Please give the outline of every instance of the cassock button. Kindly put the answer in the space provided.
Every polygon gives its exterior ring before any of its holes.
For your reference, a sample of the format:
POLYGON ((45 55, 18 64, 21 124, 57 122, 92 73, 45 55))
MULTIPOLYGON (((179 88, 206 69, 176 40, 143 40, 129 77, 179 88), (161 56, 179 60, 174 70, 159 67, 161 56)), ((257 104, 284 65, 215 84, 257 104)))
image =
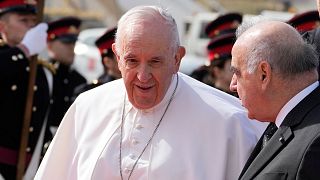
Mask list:
POLYGON ((12 85, 11 88, 12 91, 16 91, 17 89, 17 85, 12 85))
POLYGON ((32 127, 30 127, 29 130, 29 132, 33 132, 34 128, 32 127))
POLYGON ((133 138, 132 143, 133 145, 137 145, 139 142, 138 140, 134 139, 133 138))
POLYGON ((25 70, 28 72, 30 71, 30 67, 28 65, 25 70))
POLYGON ((32 111, 35 112, 37 111, 37 107, 35 106, 33 106, 32 111))
POLYGON ((37 91, 38 87, 35 85, 34 84, 33 90, 36 91, 37 91))
POLYGON ((19 58, 15 55, 14 55, 10 58, 14 61, 17 61, 18 59, 19 58))
POLYGON ((65 79, 63 80, 64 84, 68 84, 69 80, 67 79, 65 79))
POLYGON ((125 168, 124 171, 125 175, 126 174, 130 173, 131 170, 129 168, 125 168))
POLYGON ((53 104, 54 100, 52 99, 51 98, 49 103, 52 104, 53 104))
POLYGON ((30 152, 31 150, 30 146, 29 148, 28 146, 26 149, 26 152, 30 152))
POLYGON ((136 156, 134 154, 130 154, 129 157, 134 160, 135 158, 136 160, 136 156))
POLYGON ((138 129, 138 130, 143 128, 144 127, 140 124, 138 124, 134 127, 137 129, 138 129))

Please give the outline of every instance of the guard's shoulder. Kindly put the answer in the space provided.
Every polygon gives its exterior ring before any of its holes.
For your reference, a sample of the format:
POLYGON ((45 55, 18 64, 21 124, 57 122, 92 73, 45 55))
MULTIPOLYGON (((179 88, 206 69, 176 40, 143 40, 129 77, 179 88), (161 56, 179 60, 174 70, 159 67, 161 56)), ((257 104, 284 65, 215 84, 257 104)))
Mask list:
POLYGON ((56 74, 56 68, 53 64, 48 61, 38 57, 37 63, 39 64, 37 65, 40 65, 49 70, 54 74, 56 74))

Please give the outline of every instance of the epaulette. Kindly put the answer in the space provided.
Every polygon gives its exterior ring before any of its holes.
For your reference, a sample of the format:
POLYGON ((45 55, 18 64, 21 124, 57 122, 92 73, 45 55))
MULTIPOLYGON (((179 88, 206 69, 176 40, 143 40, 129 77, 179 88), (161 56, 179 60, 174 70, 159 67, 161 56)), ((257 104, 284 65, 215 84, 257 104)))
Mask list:
POLYGON ((49 70, 54 74, 56 74, 56 70, 55 66, 51 63, 43 59, 39 58, 38 58, 37 62, 40 66, 41 65, 49 70))

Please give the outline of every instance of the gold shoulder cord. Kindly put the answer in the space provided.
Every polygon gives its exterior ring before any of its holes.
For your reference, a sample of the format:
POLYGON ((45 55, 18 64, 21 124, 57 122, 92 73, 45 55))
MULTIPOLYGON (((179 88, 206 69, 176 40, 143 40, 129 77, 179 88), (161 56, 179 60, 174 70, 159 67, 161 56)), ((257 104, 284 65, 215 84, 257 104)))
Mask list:
POLYGON ((53 64, 43 59, 39 58, 38 59, 37 61, 38 65, 41 65, 49 70, 54 74, 56 74, 56 69, 53 64))

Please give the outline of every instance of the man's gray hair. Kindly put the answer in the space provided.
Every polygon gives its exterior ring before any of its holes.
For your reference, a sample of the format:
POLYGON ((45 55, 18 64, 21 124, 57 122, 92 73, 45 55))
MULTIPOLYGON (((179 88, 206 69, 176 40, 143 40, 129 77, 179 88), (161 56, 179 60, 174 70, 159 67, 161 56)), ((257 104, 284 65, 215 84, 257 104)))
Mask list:
MULTIPOLYGON (((258 65, 262 60, 266 60, 270 64, 272 71, 278 74, 284 78, 293 77, 298 74, 316 69, 319 65, 318 54, 313 46, 304 41, 299 33, 292 26, 292 30, 297 32, 296 38, 294 39, 286 38, 286 36, 281 36, 281 34, 274 34, 273 37, 268 38, 264 38, 261 40, 256 41, 255 45, 251 46, 246 60, 247 68, 248 73, 254 73, 258 65)), ((254 19, 255 20, 246 22, 240 26, 237 31, 237 37, 240 37, 244 32, 255 24, 261 22, 254 19)))
POLYGON ((128 11, 122 16, 118 22, 118 30, 117 30, 115 39, 116 47, 116 48, 119 53, 121 42, 122 44, 121 40, 126 30, 130 30, 132 24, 133 25, 138 24, 143 21, 147 18, 152 19, 161 23, 167 26, 171 32, 169 35, 171 40, 172 40, 172 45, 175 50, 176 51, 180 45, 180 41, 176 22, 170 13, 169 13, 167 9, 165 9, 155 6, 137 6, 128 11))

